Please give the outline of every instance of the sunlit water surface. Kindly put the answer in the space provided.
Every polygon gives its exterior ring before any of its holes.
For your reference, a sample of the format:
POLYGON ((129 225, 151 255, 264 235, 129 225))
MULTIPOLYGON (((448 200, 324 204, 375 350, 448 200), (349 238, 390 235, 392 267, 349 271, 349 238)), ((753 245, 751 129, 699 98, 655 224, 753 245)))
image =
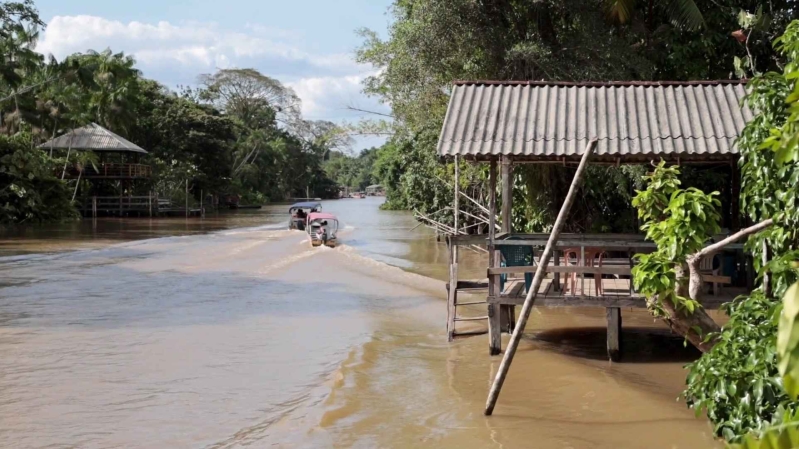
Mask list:
MULTIPOLYGON (((500 359, 489 355, 486 335, 445 342, 446 247, 405 213, 379 211, 380 198, 325 201, 323 207, 343 220, 339 248, 310 248, 302 232, 286 230, 286 205, 191 219, 110 219, 47 227, 4 230, 0 244, 0 446, 18 448, 349 447, 714 448, 710 427, 677 400, 684 383, 683 365, 697 356, 643 312, 624 310, 625 363, 612 364, 605 360, 604 309, 534 310, 528 327, 531 331, 518 352, 493 418, 482 416, 485 396, 500 359)), ((459 268, 465 276, 477 278, 486 272, 482 254, 466 252, 459 268)))

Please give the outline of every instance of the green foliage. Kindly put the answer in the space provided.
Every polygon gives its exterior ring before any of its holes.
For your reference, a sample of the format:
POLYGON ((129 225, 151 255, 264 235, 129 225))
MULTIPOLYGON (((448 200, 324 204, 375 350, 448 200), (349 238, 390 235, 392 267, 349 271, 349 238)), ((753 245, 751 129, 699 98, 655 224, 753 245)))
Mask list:
POLYGON ((777 424, 766 429, 759 437, 753 433, 747 435, 740 443, 727 445, 729 449, 793 449, 799 447, 799 411, 794 412, 786 412, 779 414, 782 424, 777 424))
POLYGON ((782 377, 784 388, 794 402, 799 394, 799 283, 795 283, 786 290, 782 301, 783 309, 780 318, 777 342, 777 351, 779 358, 778 368, 782 377))
POLYGON ((76 219, 77 215, 70 201, 70 192, 65 184, 55 177, 53 162, 44 151, 30 147, 30 134, 18 134, 12 137, 0 136, 0 225, 16 223, 35 223, 76 219))
POLYGON ((340 152, 332 152, 329 159, 324 163, 324 169, 328 176, 340 186, 345 186, 356 191, 363 191, 367 186, 380 183, 375 173, 374 165, 379 153, 383 149, 373 148, 364 150, 356 157, 352 157, 340 152))
POLYGON ((749 94, 745 102, 755 115, 744 129, 737 143, 741 154, 742 208, 754 223, 773 217, 775 224, 766 230, 750 237, 745 249, 751 253, 761 280, 765 271, 770 273, 772 296, 766 297, 762 287, 755 290, 750 297, 738 299, 726 309, 730 319, 723 328, 717 345, 699 360, 689 366, 688 384, 685 394, 688 404, 699 412, 704 409, 718 434, 744 448, 781 448, 794 447, 797 402, 786 394, 783 384, 793 396, 796 392, 796 365, 793 359, 797 338, 794 331, 796 314, 795 291, 788 287, 796 282, 798 276, 790 263, 799 256, 797 233, 799 222, 796 200, 796 187, 799 181, 799 165, 792 155, 796 146, 796 127, 790 122, 798 98, 792 97, 798 77, 796 63, 799 52, 799 23, 793 22, 776 44, 786 61, 783 73, 769 72, 756 77, 748 84, 749 94), (761 263, 765 241, 773 252, 770 262, 764 267, 761 263), (785 296, 785 314, 780 318, 781 306, 774 298, 785 296), (720 385, 724 385, 725 397, 718 400, 720 385), (778 321, 780 335, 777 339, 778 321))
MULTIPOLYGON (((763 242, 767 243, 773 254, 772 269, 785 266, 793 260, 792 251, 799 249, 799 207, 796 187, 799 183, 799 162, 796 158, 797 137, 798 133, 796 112, 799 107, 799 98, 796 81, 799 77, 797 62, 799 55, 799 22, 793 22, 775 44, 787 61, 782 73, 769 72, 755 78, 749 85, 750 92, 746 100, 748 106, 756 113, 755 117, 744 129, 738 142, 742 157, 740 162, 742 181, 741 199, 743 208, 754 222, 773 217, 775 225, 749 239, 746 249, 752 253, 756 268, 762 274, 763 242)), ((774 296, 779 297, 798 279, 793 270, 773 270, 772 283, 774 296)))
MULTIPOLYGON (((585 0, 477 2, 466 0, 396 0, 392 7, 393 20, 386 40, 374 31, 361 30, 365 42, 356 55, 359 62, 371 64, 380 70, 365 82, 365 92, 377 96, 392 107, 394 140, 387 156, 400 144, 407 152, 434 151, 434 146, 419 148, 407 147, 425 127, 441 127, 453 79, 527 80, 646 80, 727 79, 733 74, 733 57, 752 59, 752 69, 765 70, 776 66, 770 40, 784 27, 792 7, 787 1, 769 2, 761 11, 758 25, 748 28, 746 46, 729 34, 738 28, 739 12, 755 13, 761 1, 702 0, 665 2, 618 1, 589 2, 585 0), (608 19, 607 3, 624 4, 629 18, 619 25, 608 19), (701 31, 691 31, 695 26, 700 15, 704 22, 701 31)), ((629 202, 633 188, 639 188, 642 168, 626 169, 595 167, 586 176, 583 201, 577 203, 569 221, 570 231, 628 232, 637 227, 629 202)), ((550 227, 568 187, 572 172, 562 167, 517 167, 514 197, 514 229, 522 231, 543 231, 550 227)), ((395 189, 386 206, 407 208, 409 203, 423 203, 428 210, 436 209, 424 199, 445 197, 408 189, 395 189)), ((386 158, 384 167, 404 167, 402 154, 386 158)), ((446 189, 452 178, 446 178, 439 188, 446 189)), ((428 177, 435 173, 432 169, 422 173, 428 177)), ((426 186, 436 187, 432 179, 426 186)))
POLYGON ((711 351, 687 366, 689 371, 684 396, 688 405, 699 415, 704 412, 712 423, 715 433, 729 441, 739 441, 742 436, 750 432, 758 432, 770 424, 774 418, 781 415, 781 410, 794 407, 791 400, 783 391, 777 365, 776 347, 777 321, 780 310, 779 304, 768 299, 759 290, 746 297, 739 297, 733 302, 722 306, 729 319, 718 336, 718 341, 711 351))
MULTIPOLYGON (((634 284, 638 290, 651 300, 656 297, 660 301, 670 300, 678 309, 683 307, 690 313, 700 306, 698 302, 677 294, 677 276, 675 269, 686 262, 688 256, 699 251, 712 236, 720 231, 717 192, 707 194, 695 188, 681 189, 679 179, 680 171, 678 167, 666 167, 665 162, 661 162, 651 175, 645 176, 648 188, 638 192, 632 203, 638 210, 638 216, 644 223, 640 229, 646 232, 646 237, 657 245, 657 250, 649 254, 639 254, 635 256, 638 262, 632 271, 634 284)), ((658 312, 656 304, 650 300, 650 304, 658 312)))

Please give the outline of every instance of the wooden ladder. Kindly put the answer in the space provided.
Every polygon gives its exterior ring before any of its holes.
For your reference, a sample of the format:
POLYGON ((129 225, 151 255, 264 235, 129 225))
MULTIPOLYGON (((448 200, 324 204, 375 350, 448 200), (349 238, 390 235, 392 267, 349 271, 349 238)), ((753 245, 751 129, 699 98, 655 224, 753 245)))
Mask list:
POLYGON ((448 341, 452 341, 455 337, 487 334, 488 328, 469 331, 459 332, 455 330, 455 323, 460 322, 480 321, 489 319, 487 315, 470 317, 459 316, 456 309, 460 306, 483 305, 488 305, 486 300, 458 302, 458 292, 468 293, 472 292, 487 291, 488 287, 488 282, 470 281, 455 281, 446 285, 448 296, 448 320, 447 325, 448 341), (455 289, 452 288, 452 284, 455 283, 455 289))

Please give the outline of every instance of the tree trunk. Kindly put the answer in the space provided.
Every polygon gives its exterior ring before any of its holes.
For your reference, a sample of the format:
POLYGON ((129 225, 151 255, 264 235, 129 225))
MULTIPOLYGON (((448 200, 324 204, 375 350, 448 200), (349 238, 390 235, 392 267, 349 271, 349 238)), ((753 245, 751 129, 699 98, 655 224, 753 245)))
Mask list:
POLYGON ((74 202, 78 189, 82 174, 82 170, 79 171, 79 176, 74 190, 72 200, 70 201, 74 202))
MULTIPOLYGON (((676 295, 693 299, 701 304, 702 294, 703 277, 699 268, 702 258, 718 251, 730 244, 743 238, 761 231, 774 223, 769 219, 742 230, 716 243, 707 246, 695 254, 688 257, 686 263, 676 267, 677 283, 675 290, 676 295)), ((719 325, 709 316, 704 308, 699 308, 690 313, 684 309, 678 310, 670 300, 663 300, 660 304, 667 315, 664 319, 670 326, 673 331, 681 335, 703 353, 711 350, 717 341, 713 339, 706 340, 708 334, 721 331, 719 325)))

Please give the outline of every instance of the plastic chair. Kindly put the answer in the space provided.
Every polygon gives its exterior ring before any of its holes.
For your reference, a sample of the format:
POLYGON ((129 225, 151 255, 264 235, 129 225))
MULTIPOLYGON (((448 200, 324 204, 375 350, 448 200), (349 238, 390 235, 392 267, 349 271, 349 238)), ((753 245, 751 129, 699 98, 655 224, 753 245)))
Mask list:
MULTIPOLYGON (((581 252, 585 253, 585 266, 590 267, 601 267, 605 252, 604 248, 598 248, 586 247, 583 252, 580 248, 567 248, 563 250, 563 265, 568 266, 580 266, 581 252)), ((571 285, 571 294, 576 296, 576 288, 578 273, 574 272, 566 274, 564 281, 564 294, 566 294, 569 284, 571 285)), ((598 296, 603 296, 602 278, 601 274, 594 274, 596 292, 598 296)), ((581 281, 580 286, 580 293, 583 294, 583 286, 581 281)))
MULTIPOLYGON (((532 246, 502 245, 496 245, 504 260, 500 265, 508 267, 521 266, 527 266, 531 265, 534 259, 532 246)), ((533 273, 524 273, 525 286, 527 292, 531 287, 533 277, 533 273)), ((507 274, 502 274, 500 277, 500 291, 504 291, 504 285, 507 278, 507 274)))

